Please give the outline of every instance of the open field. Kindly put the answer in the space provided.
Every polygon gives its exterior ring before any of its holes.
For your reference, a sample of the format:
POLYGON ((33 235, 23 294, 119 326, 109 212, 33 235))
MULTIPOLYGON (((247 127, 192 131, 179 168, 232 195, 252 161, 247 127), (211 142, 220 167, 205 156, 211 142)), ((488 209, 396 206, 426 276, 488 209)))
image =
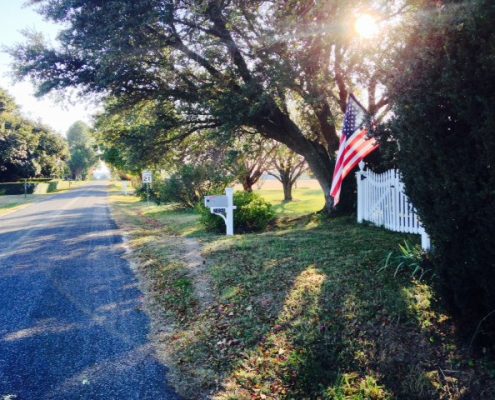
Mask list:
MULTIPOLYGON (((254 187, 258 190, 277 190, 282 191, 282 187, 281 183, 277 180, 273 178, 267 179, 261 179, 254 187)), ((316 179, 306 178, 301 178, 296 182, 295 187, 297 189, 306 189, 321 190, 320 186, 316 179)))
POLYGON ((284 218, 292 218, 310 214, 320 211, 324 206, 324 200, 322 190, 318 188, 299 187, 293 191, 293 201, 289 202, 283 202, 283 193, 280 189, 274 188, 267 188, 263 185, 262 189, 255 191, 259 194, 273 205, 278 216, 284 218))
POLYGON ((69 181, 63 181, 59 183, 59 190, 56 192, 44 194, 28 194, 27 196, 21 195, 4 195, 0 196, 0 216, 5 215, 23 208, 34 202, 40 201, 55 194, 59 193, 75 188, 83 186, 87 182, 71 182, 69 187, 69 181))
MULTIPOLYGON (((451 321, 438 305, 430 280, 431 274, 422 282, 411 278, 411 271, 401 271, 395 277, 394 268, 382 269, 386 256, 404 240, 417 244, 418 238, 356 224, 352 218, 325 219, 313 214, 263 234, 250 234, 229 238, 204 232, 198 223, 196 214, 169 206, 147 205, 132 196, 122 196, 115 192, 111 199, 116 220, 127 233, 133 260, 143 280, 150 311, 154 321, 154 340, 159 350, 159 355, 170 368, 171 383, 187 398, 242 399, 342 399, 350 400, 495 398, 493 371, 481 360, 472 359, 453 339, 451 321)), ((281 207, 279 194, 272 189, 262 188, 261 194, 275 202, 279 215, 283 217, 313 213, 321 208, 314 189, 299 189, 295 208, 281 207)))

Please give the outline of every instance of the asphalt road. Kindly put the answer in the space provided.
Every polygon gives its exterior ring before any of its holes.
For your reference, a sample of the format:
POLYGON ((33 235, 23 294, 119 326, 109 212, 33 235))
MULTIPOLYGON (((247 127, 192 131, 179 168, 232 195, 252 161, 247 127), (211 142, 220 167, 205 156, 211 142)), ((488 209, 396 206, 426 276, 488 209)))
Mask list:
POLYGON ((109 212, 106 183, 96 183, 89 186, 52 197, 22 210, 0 218, 0 400, 83 399, 179 399, 166 384, 166 368, 157 361, 147 337, 149 330, 149 320, 141 308, 142 296, 135 277, 128 264, 123 258, 122 239, 109 212))

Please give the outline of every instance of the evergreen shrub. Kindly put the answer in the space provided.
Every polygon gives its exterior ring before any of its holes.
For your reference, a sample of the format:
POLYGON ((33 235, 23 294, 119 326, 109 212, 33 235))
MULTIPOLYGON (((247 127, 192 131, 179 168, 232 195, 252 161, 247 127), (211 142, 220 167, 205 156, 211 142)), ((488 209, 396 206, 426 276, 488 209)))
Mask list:
MULTIPOLYGON (((271 204, 255 193, 251 192, 236 192, 234 195, 234 204, 237 208, 234 213, 234 229, 235 233, 257 232, 265 230, 269 224, 275 219, 275 213, 271 204)), ((200 203, 197 208, 200 214, 200 221, 205 226, 206 230, 221 233, 225 233, 225 224, 222 218, 211 213, 209 208, 200 203)))
MULTIPOLYGON (((27 181, 26 186, 26 194, 44 194, 58 191, 59 180, 49 180, 49 181, 37 179, 38 180, 31 180, 27 181)), ((0 195, 20 195, 25 193, 25 182, 5 182, 0 184, 0 195)))
POLYGON ((483 345, 494 346, 495 324, 495 100, 495 31, 492 26, 495 19, 495 4, 487 0, 458 3, 455 7, 434 5, 426 12, 422 12, 417 31, 413 34, 403 52, 396 60, 397 68, 389 86, 394 115, 393 120, 379 133, 383 144, 397 143, 396 162, 402 173, 407 192, 432 238, 435 249, 435 267, 443 297, 457 322, 459 332, 470 342, 474 340, 483 345))

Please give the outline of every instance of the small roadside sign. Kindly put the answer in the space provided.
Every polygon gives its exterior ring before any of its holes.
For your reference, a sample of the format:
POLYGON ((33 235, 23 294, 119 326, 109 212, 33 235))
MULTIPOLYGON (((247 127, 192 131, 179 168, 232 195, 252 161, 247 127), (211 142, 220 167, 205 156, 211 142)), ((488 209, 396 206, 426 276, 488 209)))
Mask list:
POLYGON ((152 183, 152 172, 150 171, 143 171, 142 176, 142 182, 145 183, 152 183))

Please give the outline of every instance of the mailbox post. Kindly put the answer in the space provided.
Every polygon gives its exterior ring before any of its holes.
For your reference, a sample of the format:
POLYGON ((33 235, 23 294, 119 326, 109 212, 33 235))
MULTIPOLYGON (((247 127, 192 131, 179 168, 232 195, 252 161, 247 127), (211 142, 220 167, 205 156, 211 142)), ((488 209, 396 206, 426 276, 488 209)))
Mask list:
POLYGON ((220 216, 224 221, 226 225, 226 235, 230 236, 234 235, 234 210, 237 208, 234 205, 233 198, 234 188, 226 188, 226 196, 206 196, 204 203, 207 208, 209 208, 212 214, 220 216))

